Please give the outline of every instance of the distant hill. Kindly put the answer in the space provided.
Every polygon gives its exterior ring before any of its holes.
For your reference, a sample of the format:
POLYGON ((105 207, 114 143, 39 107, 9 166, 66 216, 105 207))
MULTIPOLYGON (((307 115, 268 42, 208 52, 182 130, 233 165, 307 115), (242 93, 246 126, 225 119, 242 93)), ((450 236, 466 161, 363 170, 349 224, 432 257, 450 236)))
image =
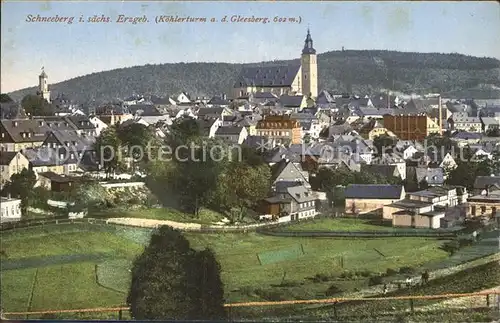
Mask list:
MULTIPOLYGON (((389 89, 400 92, 421 94, 431 92, 449 93, 455 96, 481 98, 500 97, 500 61, 493 58, 467 56, 458 54, 419 53, 372 50, 348 50, 327 52, 318 55, 318 65, 319 88, 324 89, 361 94, 369 94, 382 89, 389 89)), ((127 97, 133 94, 174 95, 184 91, 196 96, 228 93, 243 66, 255 66, 300 63, 296 60, 266 62, 249 64, 205 63, 181 63, 137 66, 95 73, 67 80, 50 86, 53 96, 61 92, 79 102, 103 101, 127 97)), ((35 93, 36 89, 32 87, 9 93, 14 100, 19 100, 28 93, 35 93)), ((35 80, 38 75, 32 75, 35 80)))

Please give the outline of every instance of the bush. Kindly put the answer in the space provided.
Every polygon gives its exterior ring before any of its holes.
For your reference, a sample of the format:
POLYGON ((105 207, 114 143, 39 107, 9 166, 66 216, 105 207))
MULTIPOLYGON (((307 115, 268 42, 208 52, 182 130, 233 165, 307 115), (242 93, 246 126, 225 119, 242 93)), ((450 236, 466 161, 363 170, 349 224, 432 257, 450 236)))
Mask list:
POLYGON ((398 272, 395 270, 391 268, 388 268, 386 271, 386 276, 396 275, 398 272))
POLYGON ((295 287, 300 285, 300 283, 295 281, 284 281, 277 286, 279 287, 295 287))
POLYGON ((367 270, 363 270, 365 271, 358 271, 354 274, 357 276, 366 277, 370 277, 374 274, 373 273, 367 270))
POLYGON ((321 274, 316 274, 312 279, 312 281, 317 282, 325 282, 330 280, 332 278, 328 276, 329 275, 319 273, 321 274))
POLYGON ((451 255, 452 255, 457 251, 460 249, 460 243, 458 240, 454 240, 449 242, 444 243, 441 249, 447 252, 451 255))
POLYGON ((270 301, 281 301, 286 300, 286 298, 283 291, 277 290, 273 290, 255 289, 255 294, 264 299, 270 301))
POLYGON ((369 286, 373 286, 382 284, 383 282, 382 276, 372 276, 371 278, 370 276, 369 283, 368 281, 369 286))
POLYGON ((325 292, 325 295, 328 296, 332 296, 336 294, 342 293, 343 291, 342 289, 335 285, 331 285, 325 292))
POLYGON ((415 269, 412 267, 404 266, 399 269, 399 273, 402 274, 411 274, 415 273, 415 269))
POLYGON ((356 278, 356 274, 353 272, 349 271, 345 271, 338 277, 345 279, 352 279, 356 278))

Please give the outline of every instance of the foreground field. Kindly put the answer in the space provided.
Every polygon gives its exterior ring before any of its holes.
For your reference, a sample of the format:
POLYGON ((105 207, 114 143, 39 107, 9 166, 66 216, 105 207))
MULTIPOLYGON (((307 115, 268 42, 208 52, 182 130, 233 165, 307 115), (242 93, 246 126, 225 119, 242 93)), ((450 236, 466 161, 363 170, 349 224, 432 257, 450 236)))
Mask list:
MULTIPOLYGON (((123 304, 128 287, 130 266, 133 259, 148 241, 149 231, 145 229, 73 224, 36 228, 30 228, 2 234, 3 266, 8 269, 2 271, 2 303, 5 311, 16 311, 114 306, 123 304)), ((222 274, 228 302, 251 300, 261 300, 278 297, 286 299, 324 297, 328 283, 314 282, 308 279, 317 274, 332 275, 348 271, 365 271, 366 276, 340 283, 346 291, 367 286, 368 274, 406 266, 415 266, 434 260, 447 258, 446 253, 438 249, 442 241, 418 238, 399 238, 368 240, 358 239, 344 240, 271 237, 250 233, 246 234, 186 234, 194 248, 200 249, 208 246, 214 249, 222 266, 222 274), (267 255, 272 258, 273 252, 300 248, 300 253, 262 265, 259 256, 267 255), (297 286, 277 295, 276 286, 284 281, 297 286)))

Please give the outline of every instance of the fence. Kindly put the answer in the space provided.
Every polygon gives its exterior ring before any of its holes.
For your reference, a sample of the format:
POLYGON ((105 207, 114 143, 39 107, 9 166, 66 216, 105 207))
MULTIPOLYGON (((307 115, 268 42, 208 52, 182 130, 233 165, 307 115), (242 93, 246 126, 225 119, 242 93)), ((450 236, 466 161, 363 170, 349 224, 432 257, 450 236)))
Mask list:
MULTIPOLYGON (((383 306, 379 306, 380 303, 388 302, 389 306, 398 304, 396 307, 392 306, 393 311, 390 315, 426 313, 438 312, 443 310, 429 308, 428 306, 422 306, 422 301, 443 300, 449 299, 472 298, 477 299, 477 303, 465 307, 468 312, 479 309, 484 309, 489 311, 500 310, 500 292, 491 291, 485 292, 453 294, 409 296, 371 297, 367 298, 355 297, 346 297, 319 299, 276 301, 255 302, 227 303, 223 305, 228 309, 229 318, 231 319, 235 316, 241 316, 234 311, 239 308, 273 307, 286 306, 309 305, 324 306, 328 307, 327 311, 331 317, 338 319, 341 315, 345 318, 363 314, 357 313, 351 314, 347 309, 349 305, 355 306, 364 304, 375 303, 372 308, 376 310, 369 315, 377 314, 377 317, 389 314, 383 312, 383 306)), ((122 320, 125 313, 128 315, 129 308, 125 306, 105 308, 51 310, 24 312, 8 312, 2 313, 3 318, 10 319, 16 317, 25 317, 27 318, 35 316, 42 317, 48 315, 52 315, 72 313, 116 313, 118 318, 122 320)), ((455 305, 447 305, 445 309, 455 311, 465 308, 455 305)), ((262 310, 258 315, 266 315, 262 310)), ((303 316, 309 315, 304 312, 303 316)), ((318 307, 308 309, 318 309, 318 307)))

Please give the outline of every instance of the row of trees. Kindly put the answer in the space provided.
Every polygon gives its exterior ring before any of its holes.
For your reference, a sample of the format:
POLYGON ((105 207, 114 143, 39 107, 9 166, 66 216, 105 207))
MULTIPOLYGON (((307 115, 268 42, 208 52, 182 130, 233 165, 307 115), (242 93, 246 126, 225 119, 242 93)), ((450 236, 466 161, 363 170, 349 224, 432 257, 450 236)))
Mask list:
POLYGON ((175 120, 165 142, 170 151, 178 153, 170 161, 150 163, 148 173, 156 187, 161 187, 177 198, 182 208, 197 217, 202 207, 208 207, 226 214, 231 221, 235 222, 241 220, 247 209, 252 207, 260 200, 266 197, 269 191, 271 174, 269 166, 263 162, 262 158, 251 148, 233 146, 219 140, 202 138, 202 130, 196 120, 189 118, 175 120))

